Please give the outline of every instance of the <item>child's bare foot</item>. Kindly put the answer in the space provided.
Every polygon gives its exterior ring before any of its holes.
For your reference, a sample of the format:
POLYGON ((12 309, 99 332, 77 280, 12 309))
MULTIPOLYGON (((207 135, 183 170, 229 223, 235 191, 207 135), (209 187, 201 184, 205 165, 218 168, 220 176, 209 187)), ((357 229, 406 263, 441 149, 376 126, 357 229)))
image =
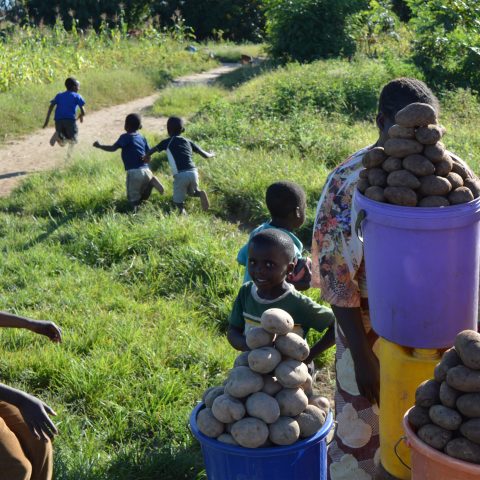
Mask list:
POLYGON ((206 211, 208 210, 210 205, 208 197, 205 191, 198 191, 198 195, 200 199, 202 210, 206 211))
POLYGON ((52 147, 54 146, 58 139, 57 133, 55 132, 50 139, 49 142, 52 147))

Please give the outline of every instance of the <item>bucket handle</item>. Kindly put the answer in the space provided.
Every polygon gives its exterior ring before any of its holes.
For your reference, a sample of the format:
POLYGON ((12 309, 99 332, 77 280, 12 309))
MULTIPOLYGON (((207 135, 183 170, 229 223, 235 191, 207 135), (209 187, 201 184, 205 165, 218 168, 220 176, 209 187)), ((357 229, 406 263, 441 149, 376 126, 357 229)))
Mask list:
POLYGON ((411 467, 405 463, 403 459, 400 456, 398 451, 398 447, 401 442, 407 440, 407 438, 406 436, 402 436, 396 443, 394 447, 394 452, 398 459, 404 467, 411 471, 411 467))
POLYGON ((332 443, 335 438, 338 426, 338 421, 334 420, 333 422, 334 428, 333 426, 333 430, 330 441, 327 441, 326 444, 327 448, 332 443))
POLYGON ((366 211, 362 209, 358 213, 355 224, 355 232, 358 238, 363 245, 364 241, 363 236, 363 232, 361 226, 361 225, 363 221, 366 217, 366 211))

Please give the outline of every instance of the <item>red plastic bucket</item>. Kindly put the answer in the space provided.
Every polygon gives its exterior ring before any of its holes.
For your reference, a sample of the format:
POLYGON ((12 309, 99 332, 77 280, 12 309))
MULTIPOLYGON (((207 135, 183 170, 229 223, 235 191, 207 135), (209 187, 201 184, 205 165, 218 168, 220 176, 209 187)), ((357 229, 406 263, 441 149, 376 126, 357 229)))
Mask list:
POLYGON ((326 438, 333 425, 333 418, 330 412, 327 417, 325 423, 319 432, 313 436, 289 446, 251 449, 223 443, 215 439, 207 437, 199 431, 196 422, 196 418, 200 409, 204 408, 204 404, 202 403, 195 407, 190 416, 190 427, 193 434, 200 443, 204 459, 207 476, 209 480, 292 480, 296 479, 307 480, 327 480, 327 449, 326 438))
POLYGON ((406 442, 411 450, 411 480, 476 480, 480 479, 480 465, 477 465, 452 458, 443 453, 432 448, 419 439, 410 426, 407 418, 408 412, 404 415, 403 425, 406 435, 406 442))
POLYGON ((354 205, 360 220, 357 224, 363 237, 370 315, 373 328, 380 336, 400 345, 415 348, 444 348, 452 346, 457 333, 466 329, 477 329, 480 245, 480 198, 466 204, 440 208, 419 208, 405 207, 375 202, 356 192, 354 198, 354 205))

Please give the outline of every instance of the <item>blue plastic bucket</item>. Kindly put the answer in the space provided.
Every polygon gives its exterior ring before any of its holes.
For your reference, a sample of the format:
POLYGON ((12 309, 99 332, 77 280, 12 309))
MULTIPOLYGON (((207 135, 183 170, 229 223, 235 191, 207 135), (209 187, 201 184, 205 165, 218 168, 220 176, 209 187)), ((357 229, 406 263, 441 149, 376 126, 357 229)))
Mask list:
POLYGON ((204 404, 202 403, 195 407, 190 416, 190 425, 192 433, 200 443, 204 459, 207 476, 209 480, 293 480, 297 479, 306 480, 327 480, 327 449, 326 438, 332 427, 333 422, 332 413, 328 414, 325 423, 319 432, 306 440, 299 441, 290 446, 252 449, 226 444, 206 436, 199 431, 196 422, 196 418, 200 409, 204 408, 204 404))
POLYGON ((403 207, 373 201, 355 191, 354 204, 357 212, 363 211, 365 216, 360 225, 363 236, 366 274, 371 322, 376 333, 388 340, 403 346, 415 348, 444 348, 452 346, 457 333, 464 329, 477 329, 480 253, 480 198, 465 204, 440 208, 403 207))

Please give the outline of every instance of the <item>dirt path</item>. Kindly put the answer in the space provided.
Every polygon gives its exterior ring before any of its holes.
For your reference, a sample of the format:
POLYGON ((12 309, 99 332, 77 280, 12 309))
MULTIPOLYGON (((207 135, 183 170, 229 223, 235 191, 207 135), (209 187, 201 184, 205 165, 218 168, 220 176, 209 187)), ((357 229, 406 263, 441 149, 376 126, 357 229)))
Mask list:
MULTIPOLYGON (((64 165, 68 147, 62 148, 58 146, 53 147, 49 146, 49 140, 55 130, 50 127, 45 130, 41 129, 24 137, 8 142, 0 148, 0 196, 7 196, 28 174, 64 165)), ((99 139, 103 143, 113 143, 123 131, 124 118, 129 113, 142 113, 153 105, 159 94, 157 93, 150 96, 90 113, 85 118, 84 123, 79 124, 79 142, 75 147, 76 151, 85 151, 91 148, 92 142, 99 139)), ((193 83, 207 83, 211 82, 220 76, 239 67, 239 64, 225 64, 210 71, 181 77, 174 81, 173 85, 183 86, 193 83)), ((143 115, 143 130, 159 132, 165 130, 166 117, 151 117, 143 115)))

